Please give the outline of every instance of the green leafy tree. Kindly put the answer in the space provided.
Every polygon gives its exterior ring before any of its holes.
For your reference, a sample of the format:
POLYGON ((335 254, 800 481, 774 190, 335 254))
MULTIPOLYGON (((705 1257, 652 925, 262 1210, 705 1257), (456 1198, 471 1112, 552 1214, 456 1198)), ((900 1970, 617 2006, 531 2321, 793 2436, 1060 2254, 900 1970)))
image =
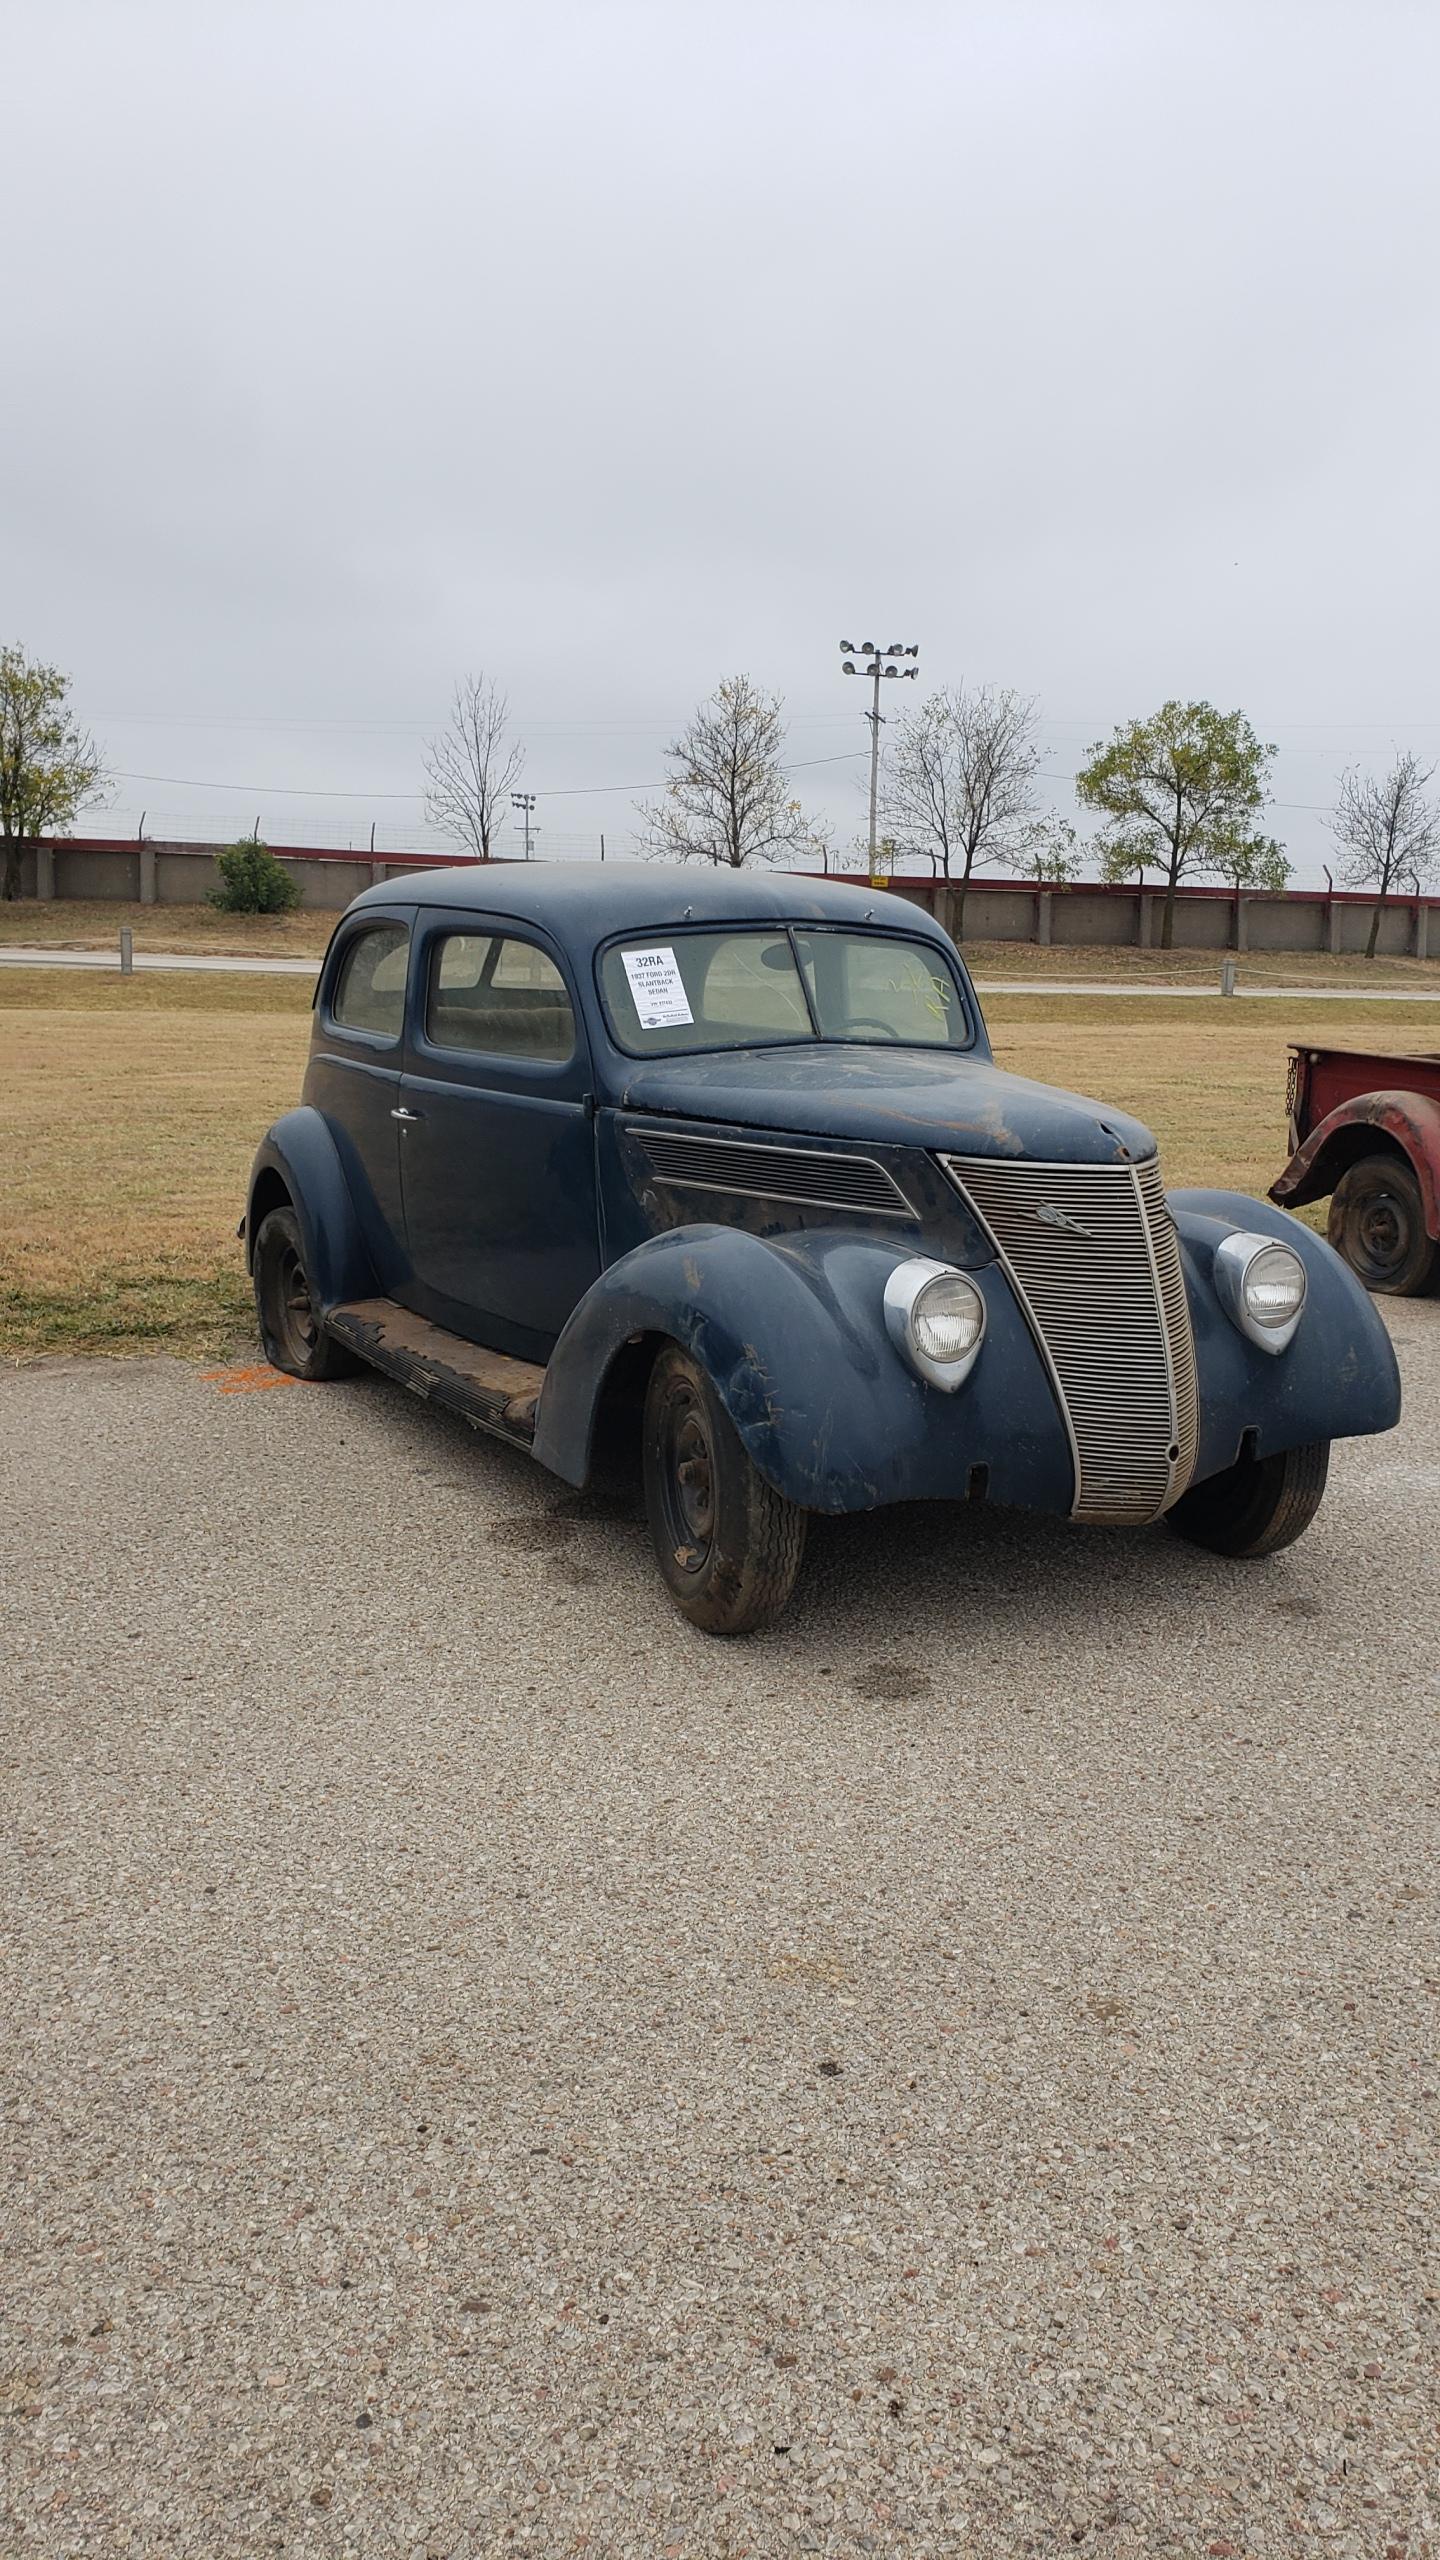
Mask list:
POLYGON ((1076 828, 1071 822, 1053 813, 1038 822, 1019 845, 999 857, 1007 867, 1038 886, 1062 886, 1081 877, 1082 853, 1076 828))
POLYGON ((1214 869, 1237 892, 1246 889, 1275 892, 1284 891, 1292 868, 1284 849, 1276 839, 1263 835, 1247 836, 1240 834, 1217 846, 1214 869))
POLYGON ((0 892, 7 901, 20 896, 22 851, 25 844, 68 830, 80 808, 100 794, 105 779, 102 761, 91 736, 81 729, 66 706, 70 680, 57 668, 27 658, 20 646, 0 647, 0 838, 5 860, 0 892))
POLYGON ((294 876, 258 839, 246 839, 222 850, 217 857, 217 883, 208 894, 210 904, 227 912, 271 915, 289 912, 300 902, 300 888, 294 876))
POLYGON ((1149 720, 1137 720, 1116 729, 1109 743, 1095 745, 1075 782, 1080 803, 1104 814, 1099 848, 1107 878, 1124 879, 1150 868, 1159 872, 1165 888, 1161 944, 1172 947, 1176 891, 1187 876, 1224 871, 1238 844, 1259 845, 1255 823, 1264 806, 1273 747, 1262 744, 1243 712, 1220 713, 1207 703, 1169 701, 1149 720))

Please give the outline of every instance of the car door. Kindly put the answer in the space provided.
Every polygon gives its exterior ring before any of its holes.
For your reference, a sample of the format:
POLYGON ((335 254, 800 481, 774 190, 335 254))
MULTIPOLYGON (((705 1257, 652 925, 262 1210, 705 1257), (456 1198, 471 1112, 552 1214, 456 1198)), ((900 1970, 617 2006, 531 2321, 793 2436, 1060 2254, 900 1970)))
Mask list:
POLYGON ((524 1358, 545 1359, 573 1308, 600 1269, 590 1065, 582 1019, 559 955, 530 928, 461 912, 440 911, 419 920, 400 1101, 401 1177, 410 1272, 408 1304, 466 1337, 524 1358))
POLYGON ((303 1097, 322 1113, 330 1127, 381 1290, 394 1295, 406 1277, 407 1261, 400 1177, 400 1125, 397 1120, 403 1055, 406 988, 414 909, 366 910, 342 924, 327 956, 316 997, 316 1023, 303 1097))

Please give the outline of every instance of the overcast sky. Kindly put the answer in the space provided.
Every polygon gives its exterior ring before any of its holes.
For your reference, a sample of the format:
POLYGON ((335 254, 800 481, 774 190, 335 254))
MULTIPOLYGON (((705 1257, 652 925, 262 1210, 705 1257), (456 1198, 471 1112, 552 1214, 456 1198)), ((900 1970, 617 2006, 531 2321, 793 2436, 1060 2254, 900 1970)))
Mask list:
POLYGON ((623 841, 671 734, 719 677, 742 668, 784 693, 797 791, 847 839, 862 825, 863 686, 839 675, 839 638, 919 641, 922 684, 990 680, 1037 695, 1056 805, 1086 744, 1172 694, 1243 707, 1280 750, 1273 821, 1303 876, 1317 877, 1338 772, 1407 745, 1440 757, 1436 510, 1440 12, 1399 0, 1023 4, 1025 0, 689 0, 401 0, 9 1, 6 64, 6 258, 0 632, 63 664, 118 776, 106 829, 262 828, 272 841, 419 840, 422 738, 442 721, 456 671, 484 667, 508 689, 550 852, 623 841))

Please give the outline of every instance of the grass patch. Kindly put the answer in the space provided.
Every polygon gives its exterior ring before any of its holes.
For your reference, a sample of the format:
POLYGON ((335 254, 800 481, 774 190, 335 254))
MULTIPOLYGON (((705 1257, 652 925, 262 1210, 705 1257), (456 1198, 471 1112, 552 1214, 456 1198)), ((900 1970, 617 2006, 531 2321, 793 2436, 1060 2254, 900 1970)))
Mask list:
POLYGON ((1338 987, 1384 992, 1407 987, 1440 993, 1440 958, 1379 957, 1370 962, 1357 954, 1279 952, 1163 951, 1123 947, 968 941, 962 946, 966 965, 977 979, 1010 983, 1020 980, 1128 983, 1133 981, 1217 988, 1222 960, 1234 957, 1241 985, 1338 987))
MULTIPOLYGON (((1429 961, 1320 952, 1228 955, 1218 951, 1165 951, 1083 945, 1050 945, 971 940, 963 945, 967 965, 977 977, 1003 980, 1134 980, 1215 986, 1222 958, 1234 955, 1243 983, 1387 989, 1407 985, 1440 990, 1440 955, 1429 961)), ((0 901, 0 944, 116 950, 121 925, 132 928, 137 950, 216 955, 322 957, 340 911, 297 911, 283 917, 231 916, 204 905, 142 905, 121 900, 0 901)))
POLYGON ((283 1013, 308 1020, 313 988, 309 978, 156 971, 125 977, 116 972, 47 968, 39 964, 32 968, 0 968, 0 1016, 60 1011, 69 1015, 108 1013, 141 1016, 158 1013, 227 1016, 283 1013))
POLYGON ((1156 1133, 1167 1180, 1175 1186, 1224 1187, 1262 1195, 1286 1159, 1285 1094, 1288 1044, 1369 1046, 1388 1055, 1440 1046, 1440 1021, 1428 1005, 1302 1005, 1281 1000, 1220 1005, 1209 999, 1078 998, 1069 1000, 992 997, 984 1008, 998 1062, 1013 1071, 1090 1094, 1133 1113, 1156 1133))
POLYGON ((206 905, 144 905, 123 900, 0 901, 0 944, 117 950, 121 926, 130 926, 139 951, 251 956, 322 956, 340 911, 294 911, 284 916, 228 915, 206 905))
MULTIPOLYGON (((161 1351, 217 1359, 255 1344, 249 1294, 236 1232, 252 1153, 266 1126, 298 1097, 310 1031, 305 981, 155 974, 133 979, 40 969, 0 973, 0 1352, 14 1360, 65 1350, 118 1355, 161 1351)), ((1440 1046, 1440 1022, 1428 1007, 1304 1005, 1106 998, 1061 1000, 998 998, 986 1009, 1001 1064, 1131 1110, 1157 1132, 1169 1181, 1262 1193, 1284 1160, 1285 1047, 1290 1039, 1370 1045, 1386 1054, 1440 1046)))
POLYGON ((64 1349, 121 1354, 161 1350, 216 1357, 253 1340, 248 1289, 236 1233, 253 1149, 266 1126, 298 1097, 309 1028, 303 988, 280 981, 289 1001, 256 1000, 255 981, 199 982, 209 1002, 171 1001, 173 981, 117 986, 109 1003, 76 974, 22 973, 27 989, 55 988, 51 1002, 16 1003, 0 981, 0 1141, 4 1207, 0 1231, 0 1350, 11 1359, 64 1349))

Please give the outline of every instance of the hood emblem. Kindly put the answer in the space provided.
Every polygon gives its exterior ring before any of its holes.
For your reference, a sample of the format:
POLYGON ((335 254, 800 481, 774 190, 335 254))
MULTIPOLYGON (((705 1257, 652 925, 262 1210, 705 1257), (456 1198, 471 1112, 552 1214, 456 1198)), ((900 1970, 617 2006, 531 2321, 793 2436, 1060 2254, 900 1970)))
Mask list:
POLYGON ((1033 1210, 1032 1215, 1038 1221, 1050 1227, 1094 1241, 1094 1231, 1088 1228, 1056 1204, 1045 1202, 1033 1210))

